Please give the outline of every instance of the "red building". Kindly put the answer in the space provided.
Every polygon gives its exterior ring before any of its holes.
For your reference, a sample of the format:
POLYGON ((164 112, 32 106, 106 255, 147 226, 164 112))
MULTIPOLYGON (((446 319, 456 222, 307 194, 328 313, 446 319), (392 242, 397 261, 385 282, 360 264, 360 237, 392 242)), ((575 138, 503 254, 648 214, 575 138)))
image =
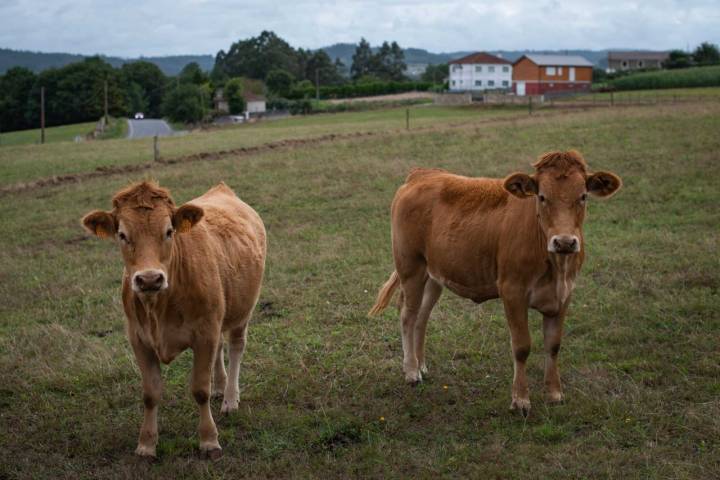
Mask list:
POLYGON ((591 86, 593 65, 590 61, 580 56, 558 55, 540 55, 530 54, 520 57, 513 65, 512 73, 513 81, 513 91, 518 95, 535 95, 553 92, 589 91, 591 86))

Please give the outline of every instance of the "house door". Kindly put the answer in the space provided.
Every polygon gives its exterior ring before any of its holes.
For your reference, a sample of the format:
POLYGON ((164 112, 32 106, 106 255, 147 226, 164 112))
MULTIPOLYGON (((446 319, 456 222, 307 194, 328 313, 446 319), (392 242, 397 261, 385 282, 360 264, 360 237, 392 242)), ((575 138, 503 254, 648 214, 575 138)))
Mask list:
POLYGON ((526 85, 524 81, 520 81, 516 82, 516 94, 519 96, 523 96, 525 95, 526 85))
POLYGON ((570 82, 574 82, 575 80, 575 67, 570 67, 569 70, 569 80, 570 82))

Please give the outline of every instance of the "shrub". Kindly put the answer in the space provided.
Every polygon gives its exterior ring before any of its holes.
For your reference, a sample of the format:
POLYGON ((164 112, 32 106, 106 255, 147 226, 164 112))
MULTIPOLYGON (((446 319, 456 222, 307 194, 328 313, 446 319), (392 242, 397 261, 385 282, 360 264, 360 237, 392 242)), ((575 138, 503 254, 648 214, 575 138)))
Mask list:
POLYGON ((228 103, 230 113, 235 115, 243 113, 246 107, 246 103, 243 96, 244 90, 244 83, 242 78, 234 78, 227 81, 225 85, 223 93, 225 98, 228 103))
MULTIPOLYGON (((372 96, 401 93, 412 91, 428 91, 433 85, 429 82, 371 82, 373 83, 351 84, 332 86, 320 86, 320 98, 324 99, 333 98, 349 98, 367 96, 372 96)), ((315 89, 311 84, 309 88, 301 82, 290 92, 289 98, 296 99, 315 96, 315 89)))
POLYGON ((640 73, 626 76, 612 80, 609 84, 613 89, 621 90, 658 89, 720 86, 720 66, 711 66, 709 67, 698 67, 683 69, 657 71, 640 73))

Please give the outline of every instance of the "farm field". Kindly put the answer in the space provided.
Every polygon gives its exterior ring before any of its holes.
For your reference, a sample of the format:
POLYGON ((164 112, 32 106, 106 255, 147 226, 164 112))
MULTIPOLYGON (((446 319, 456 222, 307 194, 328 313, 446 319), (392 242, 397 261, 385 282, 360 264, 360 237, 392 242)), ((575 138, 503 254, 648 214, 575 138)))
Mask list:
MULTIPOLYGON (((667 103, 674 101, 682 102, 715 101, 720 101, 720 87, 700 87, 696 88, 679 88, 657 89, 622 91, 613 92, 614 101, 619 105, 629 102, 647 102, 652 103, 656 101, 667 103)), ((553 100, 556 102, 593 101, 610 103, 611 92, 596 92, 591 94, 582 94, 574 96, 562 97, 553 100)))
MULTIPOLYGON (((305 139, 328 135, 351 135, 405 130, 406 108, 375 111, 316 115, 219 128, 208 131, 196 131, 184 136, 164 138, 160 139, 160 155, 165 158, 254 147, 268 143, 289 140, 305 139)), ((122 139, 79 144, 65 143, 56 145, 20 146, 0 149, 0 188, 20 182, 26 182, 50 176, 91 172, 99 168, 139 165, 151 162, 153 158, 153 138, 132 140, 122 139)), ((465 124, 468 120, 479 119, 488 121, 522 115, 522 109, 443 108, 417 106, 411 108, 411 128, 429 128, 465 124)))
MULTIPOLYGON (((526 116, 512 110, 413 108, 418 129, 404 132, 404 110, 317 116, 193 134, 163 142, 163 154, 177 156, 224 150, 281 140, 370 131, 374 136, 339 137, 318 143, 295 143, 241 155, 229 154, 58 185, 1 194, 3 235, 0 258, 0 478, 502 478, 713 478, 720 469, 720 228, 717 181, 720 169, 720 101, 552 113, 526 116), (508 331, 499 301, 476 305, 445 291, 429 322, 427 348, 430 376, 416 389, 404 384, 398 314, 392 307, 377 319, 365 317, 392 268, 388 205, 412 166, 439 167, 472 176, 503 176, 518 169, 530 173, 530 163, 545 150, 580 149, 593 169, 613 170, 623 178, 624 187, 612 200, 590 200, 585 230, 588 257, 577 283, 559 359, 566 404, 552 407, 543 401, 541 316, 534 312, 529 316, 534 348, 527 363, 533 408, 527 420, 509 411, 512 364, 508 331), (190 351, 164 369, 165 387, 159 413, 158 461, 150 463, 133 456, 143 411, 140 378, 125 336, 119 288, 123 261, 115 244, 84 235, 78 220, 89 210, 110 207, 110 196, 130 181, 152 177, 171 190, 179 205, 223 180, 260 213, 268 229, 268 266, 260 302, 250 326, 249 339, 240 374, 240 412, 221 418, 218 399, 212 405, 225 455, 215 463, 197 458, 197 409, 189 391, 190 351)), ((0 185, 28 182, 54 174, 91 171, 100 166, 147 162, 151 143, 142 140, 0 148, 0 185)))
MULTIPOLYGON (((45 144, 61 142, 73 142, 76 136, 81 136, 83 137, 94 130, 96 123, 94 122, 83 123, 53 127, 47 127, 45 130, 45 144)), ((41 133, 40 129, 33 129, 14 132, 4 132, 0 133, 0 147, 5 147, 23 145, 39 145, 41 133)), ((110 123, 110 127, 103 138, 121 138, 126 135, 127 125, 124 119, 113 119, 110 123)))

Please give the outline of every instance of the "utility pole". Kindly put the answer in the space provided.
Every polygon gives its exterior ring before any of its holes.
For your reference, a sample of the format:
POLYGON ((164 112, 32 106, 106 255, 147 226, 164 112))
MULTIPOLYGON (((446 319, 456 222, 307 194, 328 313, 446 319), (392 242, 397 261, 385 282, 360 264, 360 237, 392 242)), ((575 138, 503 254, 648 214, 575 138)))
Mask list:
POLYGON ((41 86, 41 144, 44 144, 45 140, 45 88, 41 86))
POLYGON ((316 96, 316 100, 318 100, 318 102, 320 98, 319 83, 319 68, 316 68, 315 70, 316 96))
POLYGON ((104 132, 108 124, 108 85, 107 78, 104 83, 104 119, 103 130, 104 132))

